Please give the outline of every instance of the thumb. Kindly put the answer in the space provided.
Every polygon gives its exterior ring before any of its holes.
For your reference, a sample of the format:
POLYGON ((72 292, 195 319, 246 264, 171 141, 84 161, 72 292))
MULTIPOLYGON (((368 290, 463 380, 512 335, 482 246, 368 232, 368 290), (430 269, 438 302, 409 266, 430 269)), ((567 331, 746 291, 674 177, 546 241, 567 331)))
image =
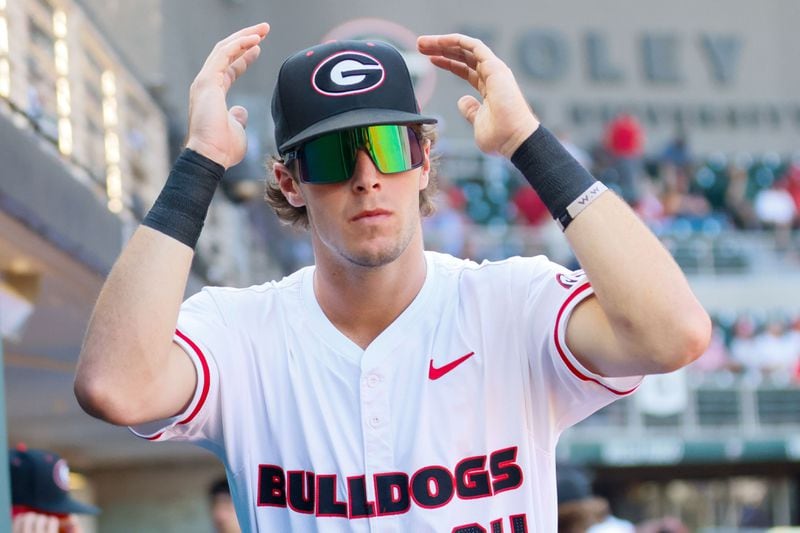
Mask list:
POLYGON ((465 95, 460 98, 457 103, 458 109, 470 124, 474 124, 475 117, 480 107, 480 104, 476 98, 469 95, 465 95))
POLYGON ((247 111, 243 106, 232 106, 228 113, 239 123, 240 123, 244 129, 247 125, 248 115, 247 111))

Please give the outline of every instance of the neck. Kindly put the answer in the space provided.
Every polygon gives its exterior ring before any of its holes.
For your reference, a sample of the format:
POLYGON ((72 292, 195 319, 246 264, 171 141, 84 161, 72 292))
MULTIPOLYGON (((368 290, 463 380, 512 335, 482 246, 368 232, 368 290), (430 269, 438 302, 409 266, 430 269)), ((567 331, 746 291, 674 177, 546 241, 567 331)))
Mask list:
POLYGON ((359 346, 364 349, 408 307, 422 288, 426 274, 426 265, 421 237, 419 233, 412 240, 406 250, 395 260, 379 267, 364 267, 347 263, 321 260, 317 256, 314 284, 315 295, 322 310, 335 327, 359 346))

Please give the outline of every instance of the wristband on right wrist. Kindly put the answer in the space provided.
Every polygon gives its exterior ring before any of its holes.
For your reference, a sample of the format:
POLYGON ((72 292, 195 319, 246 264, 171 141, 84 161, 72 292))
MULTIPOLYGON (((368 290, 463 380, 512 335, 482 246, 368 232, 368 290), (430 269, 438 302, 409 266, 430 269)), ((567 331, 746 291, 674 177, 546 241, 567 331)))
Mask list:
POLYGON ((181 242, 194 249, 205 221, 207 212, 217 187, 225 171, 224 167, 187 147, 177 158, 162 191, 142 223, 181 242))
POLYGON ((517 148, 510 161, 516 166, 534 189, 563 231, 580 212, 608 188, 596 179, 566 150, 558 139, 541 125, 517 148))

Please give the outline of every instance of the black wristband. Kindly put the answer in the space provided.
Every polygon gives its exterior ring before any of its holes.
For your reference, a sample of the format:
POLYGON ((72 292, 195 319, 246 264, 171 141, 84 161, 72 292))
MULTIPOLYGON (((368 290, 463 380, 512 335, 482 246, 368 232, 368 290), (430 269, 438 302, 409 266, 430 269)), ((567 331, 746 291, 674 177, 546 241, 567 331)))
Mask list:
POLYGON ((563 146, 560 141, 541 125, 517 148, 510 161, 518 168, 540 197, 545 205, 562 229, 566 228, 580 211, 607 188, 596 180, 563 146))
POLYGON ((179 241, 194 249, 203 226, 212 199, 225 170, 223 166, 196 152, 187 148, 177 158, 162 191, 142 223, 179 241))

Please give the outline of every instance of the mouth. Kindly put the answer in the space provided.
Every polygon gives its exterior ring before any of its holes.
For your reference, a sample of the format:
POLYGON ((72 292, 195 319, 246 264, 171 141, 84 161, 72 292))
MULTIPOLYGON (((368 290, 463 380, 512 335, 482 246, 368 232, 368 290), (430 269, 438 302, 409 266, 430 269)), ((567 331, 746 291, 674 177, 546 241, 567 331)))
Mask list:
POLYGON ((361 220, 373 220, 378 218, 387 216, 392 215, 390 211, 382 209, 374 209, 372 210, 367 210, 360 212, 355 216, 350 219, 354 222, 361 220))

